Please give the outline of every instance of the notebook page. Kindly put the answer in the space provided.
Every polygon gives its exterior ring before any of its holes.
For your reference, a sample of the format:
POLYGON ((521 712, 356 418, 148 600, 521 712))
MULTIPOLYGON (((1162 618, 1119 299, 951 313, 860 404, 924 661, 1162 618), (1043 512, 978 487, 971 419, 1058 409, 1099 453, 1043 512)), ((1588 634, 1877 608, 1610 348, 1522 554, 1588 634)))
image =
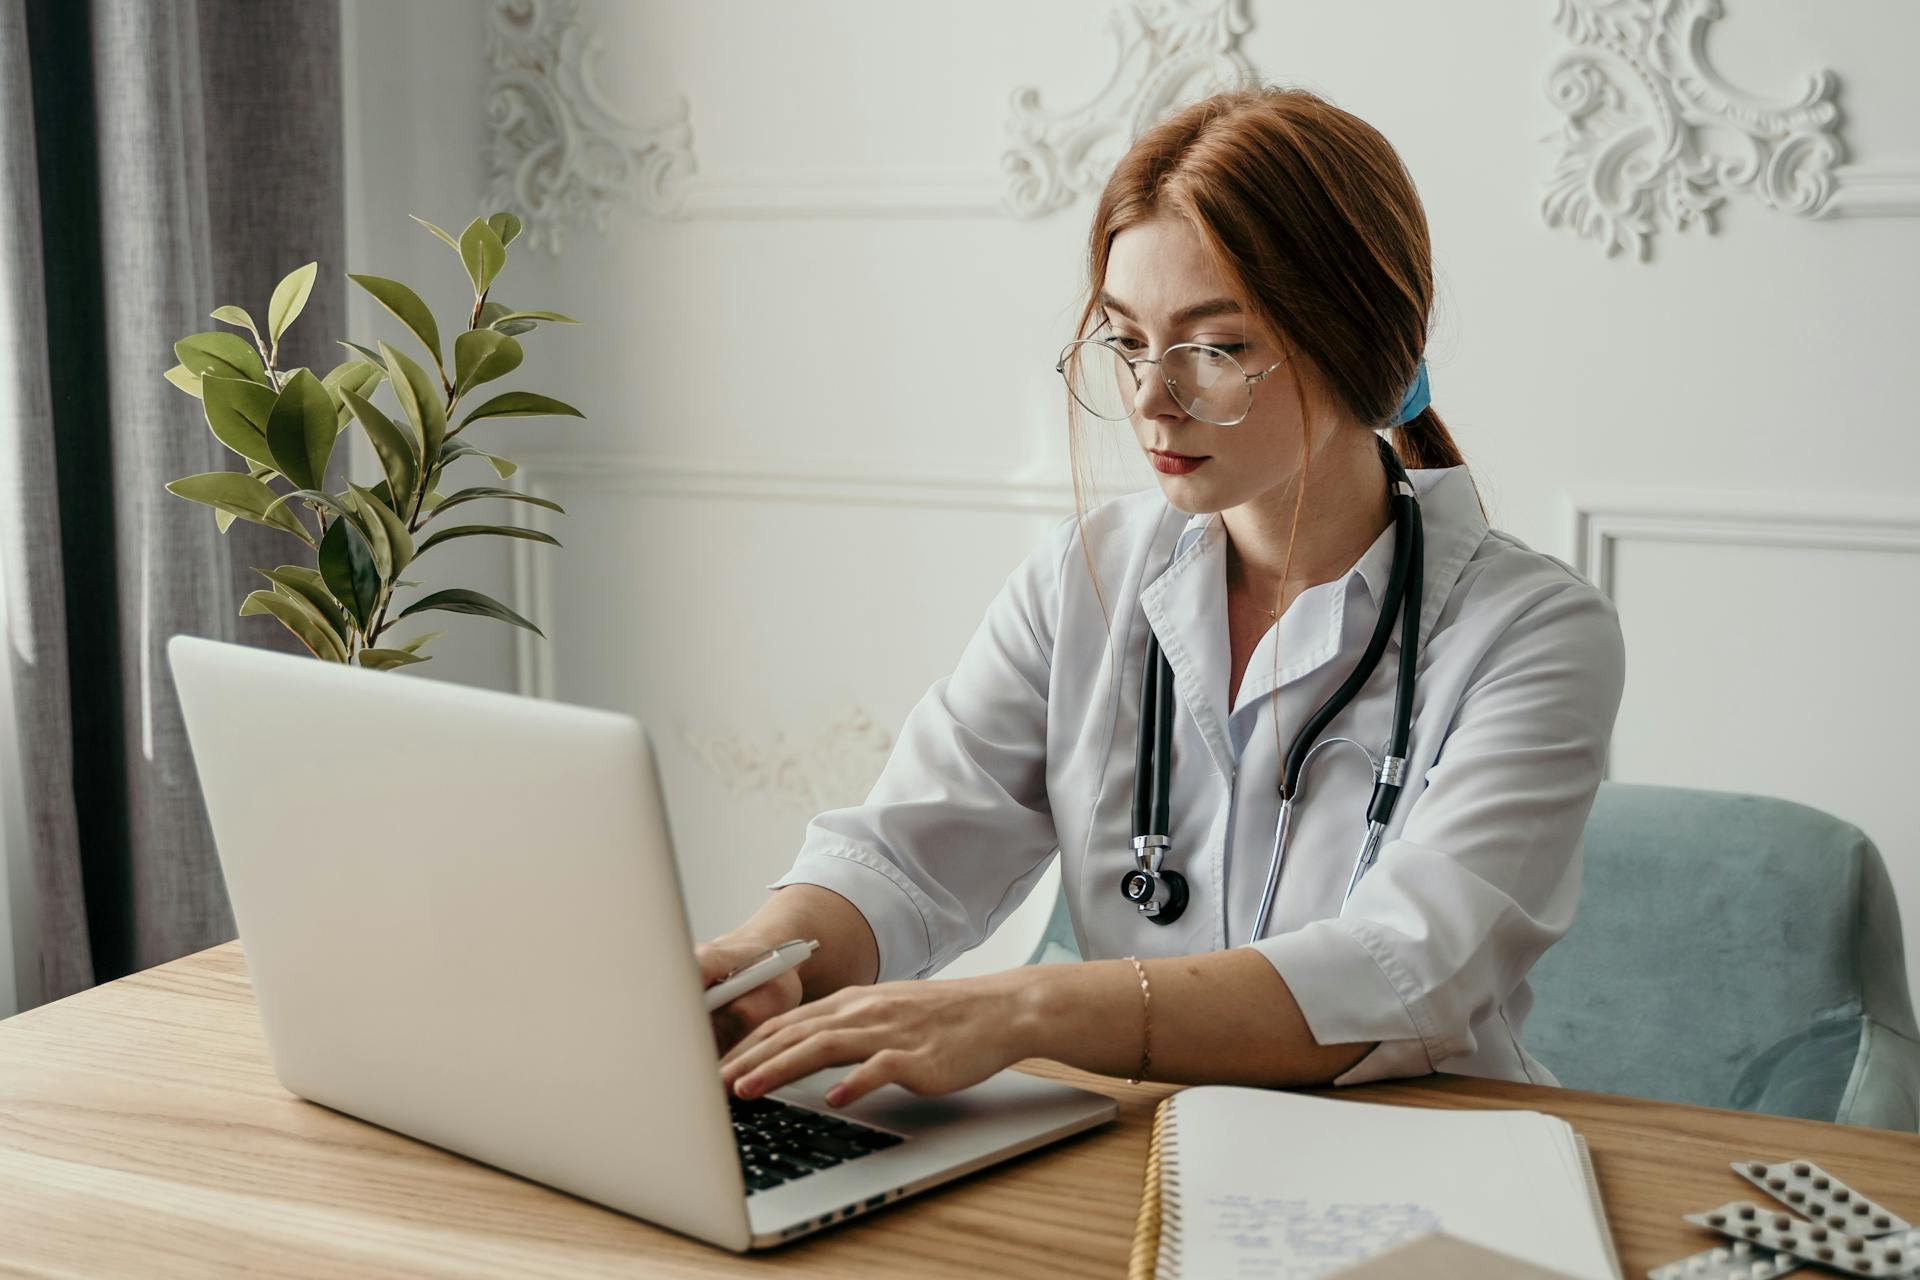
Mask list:
POLYGON ((1447 1111, 1368 1104, 1224 1085, 1185 1089, 1170 1102, 1177 1166, 1173 1231, 1163 1228, 1159 1275, 1257 1280, 1310 1280, 1432 1231, 1442 1231, 1585 1280, 1617 1280, 1602 1227, 1596 1223, 1569 1126, 1555 1118, 1526 1111, 1447 1111))

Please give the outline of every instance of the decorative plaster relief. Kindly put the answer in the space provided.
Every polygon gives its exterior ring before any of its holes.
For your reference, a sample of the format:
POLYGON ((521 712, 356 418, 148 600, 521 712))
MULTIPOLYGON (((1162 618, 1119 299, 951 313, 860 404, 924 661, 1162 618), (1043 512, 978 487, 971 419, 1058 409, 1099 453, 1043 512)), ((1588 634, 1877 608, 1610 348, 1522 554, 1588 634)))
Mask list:
POLYGON ((1568 121, 1558 134, 1561 151, 1541 204, 1545 222, 1599 241, 1610 256, 1625 247, 1645 261, 1651 235, 1660 228, 1684 229, 1697 222, 1711 234, 1713 209, 1732 193, 1743 192, 1781 212, 1811 217, 1823 214, 1835 194, 1835 167, 1842 158, 1834 72, 1811 72, 1796 99, 1771 103, 1730 84, 1709 63, 1705 48, 1710 26, 1722 16, 1720 0, 1557 0, 1554 22, 1578 46, 1558 59, 1547 76, 1547 96, 1568 121))
POLYGON ((679 199, 674 187, 693 171, 688 103, 683 95, 672 95, 658 120, 646 124, 631 121, 607 101, 594 68, 606 44, 579 16, 579 0, 496 0, 491 7, 486 49, 493 69, 488 88, 491 166, 487 208, 511 210, 522 217, 527 243, 559 253, 565 225, 589 223, 604 233, 613 203, 631 199, 658 216, 676 212, 679 199))
POLYGON ((1237 45, 1251 25, 1244 0, 1133 0, 1129 8, 1109 15, 1108 30, 1115 43, 1114 68, 1106 84, 1089 102, 1069 111, 1049 111, 1039 106, 1039 89, 1026 86, 1013 91, 1010 130, 1018 144, 1004 153, 1002 163, 1009 176, 1004 205, 1015 216, 1033 219, 1069 205, 1077 195, 1098 192, 1130 141, 1179 103, 1230 88, 1256 86, 1258 76, 1237 45))
POLYGON ((682 724, 679 731, 682 742, 735 795, 753 797, 809 817, 825 810, 859 803, 867 795, 894 745, 892 736, 859 707, 850 708, 803 745, 793 744, 778 730, 765 742, 740 736, 703 737, 682 724))

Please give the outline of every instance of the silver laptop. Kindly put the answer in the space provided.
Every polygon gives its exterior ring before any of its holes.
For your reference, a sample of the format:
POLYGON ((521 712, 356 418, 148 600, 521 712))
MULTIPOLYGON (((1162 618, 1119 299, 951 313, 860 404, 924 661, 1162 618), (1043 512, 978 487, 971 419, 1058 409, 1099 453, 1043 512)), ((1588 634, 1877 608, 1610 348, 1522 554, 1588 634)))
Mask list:
POLYGON ((957 1094, 922 1098, 891 1084, 842 1109, 825 1106, 824 1090, 850 1068, 831 1069, 744 1104, 722 1089, 649 740, 637 720, 618 714, 186 636, 171 637, 168 655, 275 1072, 293 1094, 717 1245, 740 1251, 794 1238, 1113 1118, 1111 1098, 1010 1071, 957 1094))

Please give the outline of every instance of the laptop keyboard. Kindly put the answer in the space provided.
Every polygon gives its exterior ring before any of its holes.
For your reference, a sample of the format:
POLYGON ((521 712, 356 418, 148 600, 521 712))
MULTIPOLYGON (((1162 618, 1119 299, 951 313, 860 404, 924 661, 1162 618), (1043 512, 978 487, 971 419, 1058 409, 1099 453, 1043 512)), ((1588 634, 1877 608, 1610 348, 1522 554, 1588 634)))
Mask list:
POLYGON ((900 1143, 900 1136, 834 1116, 791 1105, 769 1097, 742 1099, 729 1095, 733 1129, 749 1195, 900 1143))

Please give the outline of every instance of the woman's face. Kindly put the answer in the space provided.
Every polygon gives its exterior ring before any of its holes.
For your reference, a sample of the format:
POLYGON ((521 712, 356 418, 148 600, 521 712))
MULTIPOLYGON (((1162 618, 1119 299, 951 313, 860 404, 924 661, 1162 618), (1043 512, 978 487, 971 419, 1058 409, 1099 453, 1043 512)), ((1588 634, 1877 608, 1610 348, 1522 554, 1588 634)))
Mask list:
MULTIPOLYGON (((1137 367, 1141 386, 1133 398, 1131 424, 1170 505, 1192 514, 1238 507, 1291 480, 1298 468, 1303 427, 1296 385, 1296 358, 1287 360, 1263 380, 1249 385, 1253 397, 1244 419, 1234 426, 1217 426, 1192 415, 1171 394, 1157 364, 1137 367)), ((1105 336, 1126 355, 1158 357, 1177 342, 1201 342, 1227 350, 1249 375, 1259 373, 1284 357, 1278 343, 1244 310, 1236 293, 1215 273, 1193 229, 1184 219, 1169 217, 1132 225, 1113 237, 1100 309, 1108 322, 1092 336, 1105 336), (1208 314, 1186 315, 1196 307, 1208 314)), ((1326 419, 1309 384, 1306 400, 1316 422, 1326 419)))

